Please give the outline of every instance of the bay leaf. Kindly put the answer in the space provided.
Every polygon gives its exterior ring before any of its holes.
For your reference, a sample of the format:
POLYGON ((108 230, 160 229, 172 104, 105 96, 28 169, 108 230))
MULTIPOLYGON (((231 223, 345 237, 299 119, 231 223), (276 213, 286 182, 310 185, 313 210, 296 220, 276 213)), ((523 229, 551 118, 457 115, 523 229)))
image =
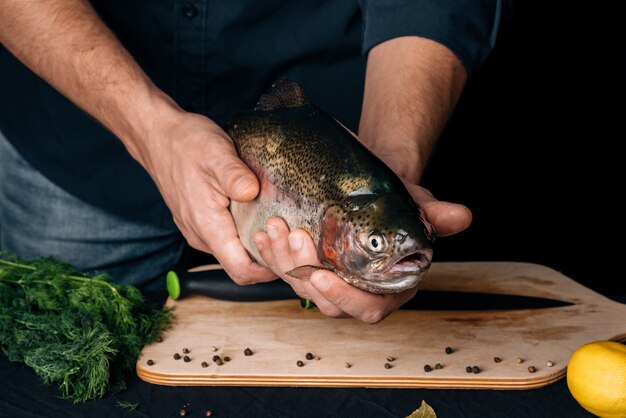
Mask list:
POLYGON ((427 404, 423 399, 420 407, 408 416, 405 418, 436 418, 437 416, 435 412, 431 406, 427 404))

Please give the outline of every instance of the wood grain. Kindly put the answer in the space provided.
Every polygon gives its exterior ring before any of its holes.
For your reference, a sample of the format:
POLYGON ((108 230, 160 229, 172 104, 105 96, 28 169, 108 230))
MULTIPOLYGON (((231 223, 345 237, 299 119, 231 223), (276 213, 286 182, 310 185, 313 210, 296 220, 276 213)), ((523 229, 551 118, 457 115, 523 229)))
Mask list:
POLYGON ((167 305, 175 308, 176 323, 164 336, 164 341, 145 346, 137 364, 137 374, 145 381, 162 385, 275 386, 528 389, 547 385, 563 377, 571 354, 582 344, 599 339, 626 339, 626 306, 609 300, 552 269, 537 264, 496 262, 457 262, 452 263, 435 263, 420 285, 420 289, 440 291, 475 292, 542 297, 571 302, 571 306, 526 310, 462 311, 396 311, 379 324, 371 325, 352 319, 328 319, 316 310, 302 311, 298 301, 246 302, 230 302, 195 296, 178 301, 168 300, 167 305), (231 357, 231 361, 219 366, 212 361, 214 354, 231 357), (174 360, 173 353, 184 355, 182 349, 187 347, 191 361, 174 360), (480 374, 466 373, 466 367, 477 365, 481 370, 480 374), (319 360, 305 360, 306 352, 319 356, 319 360), (394 357, 389 370, 384 367, 388 356, 394 357), (246 357, 243 350, 248 347, 255 353, 246 357), (427 363, 434 369, 430 373, 423 369, 427 363), (444 353, 447 346, 453 347, 453 354, 444 353), (528 366, 534 366, 537 371, 529 374, 528 366), (440 363, 444 368, 435 370, 435 363, 440 363), (304 363, 303 368, 296 365, 298 359, 304 363), (210 365, 205 368, 200 366, 204 360, 210 365), (503 360, 499 363, 493 361, 496 356, 503 360), (155 363, 151 366, 146 365, 149 359, 155 363))

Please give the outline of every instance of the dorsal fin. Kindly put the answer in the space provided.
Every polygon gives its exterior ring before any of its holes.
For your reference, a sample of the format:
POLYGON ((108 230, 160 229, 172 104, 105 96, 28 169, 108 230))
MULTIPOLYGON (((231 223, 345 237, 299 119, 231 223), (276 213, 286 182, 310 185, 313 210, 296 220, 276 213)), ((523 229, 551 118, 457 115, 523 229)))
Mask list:
POLYGON ((307 95, 299 84, 284 77, 283 76, 280 80, 273 84, 269 90, 261 96, 254 110, 261 111, 269 111, 281 108, 288 108, 299 107, 308 104, 309 102, 307 95))

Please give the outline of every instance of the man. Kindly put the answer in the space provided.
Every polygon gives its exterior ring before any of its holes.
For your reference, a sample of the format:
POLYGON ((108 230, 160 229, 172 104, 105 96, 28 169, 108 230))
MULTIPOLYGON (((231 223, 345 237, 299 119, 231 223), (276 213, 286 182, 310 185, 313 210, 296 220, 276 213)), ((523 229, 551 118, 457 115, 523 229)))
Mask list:
POLYGON ((240 0, 213 6, 207 1, 188 2, 52 0, 30 2, 2 0, 0 4, 0 40, 6 49, 0 53, 0 132, 0 246, 24 257, 51 255, 70 261, 82 270, 105 269, 120 281, 148 287, 179 259, 184 243, 179 231, 193 248, 214 254, 236 283, 247 284, 272 280, 278 275, 291 284, 299 295, 313 300, 324 314, 331 316, 351 315, 367 322, 377 322, 415 295, 415 289, 396 295, 375 295, 356 289, 329 272, 316 272, 309 282, 297 282, 283 274, 297 265, 317 263, 311 238, 301 231, 292 231, 279 219, 271 219, 257 243, 269 269, 251 260, 239 240, 228 207, 230 199, 245 201, 255 198, 259 188, 256 177, 237 156, 233 143, 220 126, 240 111, 247 110, 271 82, 283 74, 301 83, 319 106, 354 129, 363 93, 358 131, 361 141, 402 177, 440 236, 456 233, 470 225, 471 213, 464 206, 438 201, 417 184, 435 142, 460 95, 469 73, 482 63, 495 43, 504 4, 499 0, 429 1, 289 2, 278 0, 255 2, 240 0))

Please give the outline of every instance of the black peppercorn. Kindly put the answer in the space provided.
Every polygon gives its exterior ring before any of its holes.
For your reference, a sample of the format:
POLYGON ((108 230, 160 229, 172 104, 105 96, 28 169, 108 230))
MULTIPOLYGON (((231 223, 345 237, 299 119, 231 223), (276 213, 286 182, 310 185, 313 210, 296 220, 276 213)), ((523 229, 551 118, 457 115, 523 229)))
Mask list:
POLYGON ((430 372, 432 371, 432 367, 428 364, 427 363, 424 367, 424 371, 426 372, 430 372))
POLYGON ((183 358, 184 362, 190 362, 191 360, 192 359, 188 356, 184 356, 183 358))
POLYGON ((450 354, 454 351, 453 350, 452 348, 448 346, 448 347, 445 348, 445 352, 446 354, 450 354))
POLYGON ((495 363, 499 363, 503 360, 499 357, 494 357, 494 359, 493 359, 495 363))
POLYGON ((306 359, 308 360, 312 360, 314 357, 312 353, 311 352, 307 352, 305 356, 306 359))
POLYGON ((179 360, 181 357, 179 353, 175 353, 173 356, 173 357, 175 360, 179 360))
POLYGON ((536 372, 536 368, 534 366, 530 366, 529 365, 528 370, 530 373, 534 373, 536 372))
POLYGON ((154 365, 154 361, 150 359, 148 360, 147 361, 147 365, 151 366, 154 365))
POLYGON ((188 354, 190 352, 188 348, 183 348, 183 353, 188 354))
POLYGON ((225 362, 229 362, 231 359, 229 356, 225 356, 223 359, 225 362))
POLYGON ((250 348, 246 348, 244 351, 244 355, 246 356, 250 356, 254 354, 253 353, 251 349, 250 348))
POLYGON ((392 366, 390 363, 385 363, 384 365, 385 369, 389 369, 393 367, 392 366))
POLYGON ((204 368, 208 367, 209 364, 205 361, 204 360, 201 364, 202 367, 204 368))
POLYGON ((298 367, 303 367, 304 365, 304 363, 300 360, 298 360, 296 364, 297 364, 298 367))
POLYGON ((214 362, 220 360, 220 356, 218 355, 214 355, 212 358, 212 359, 214 362))
POLYGON ((472 373, 472 368, 471 366, 467 366, 466 368, 466 372, 468 373, 472 373))
POLYGON ((481 370, 480 369, 478 366, 474 366, 472 367, 472 371, 475 375, 476 374, 480 373, 481 370))
POLYGON ((438 370, 443 368, 443 367, 440 363, 436 363, 435 368, 435 369, 439 369, 438 370))

